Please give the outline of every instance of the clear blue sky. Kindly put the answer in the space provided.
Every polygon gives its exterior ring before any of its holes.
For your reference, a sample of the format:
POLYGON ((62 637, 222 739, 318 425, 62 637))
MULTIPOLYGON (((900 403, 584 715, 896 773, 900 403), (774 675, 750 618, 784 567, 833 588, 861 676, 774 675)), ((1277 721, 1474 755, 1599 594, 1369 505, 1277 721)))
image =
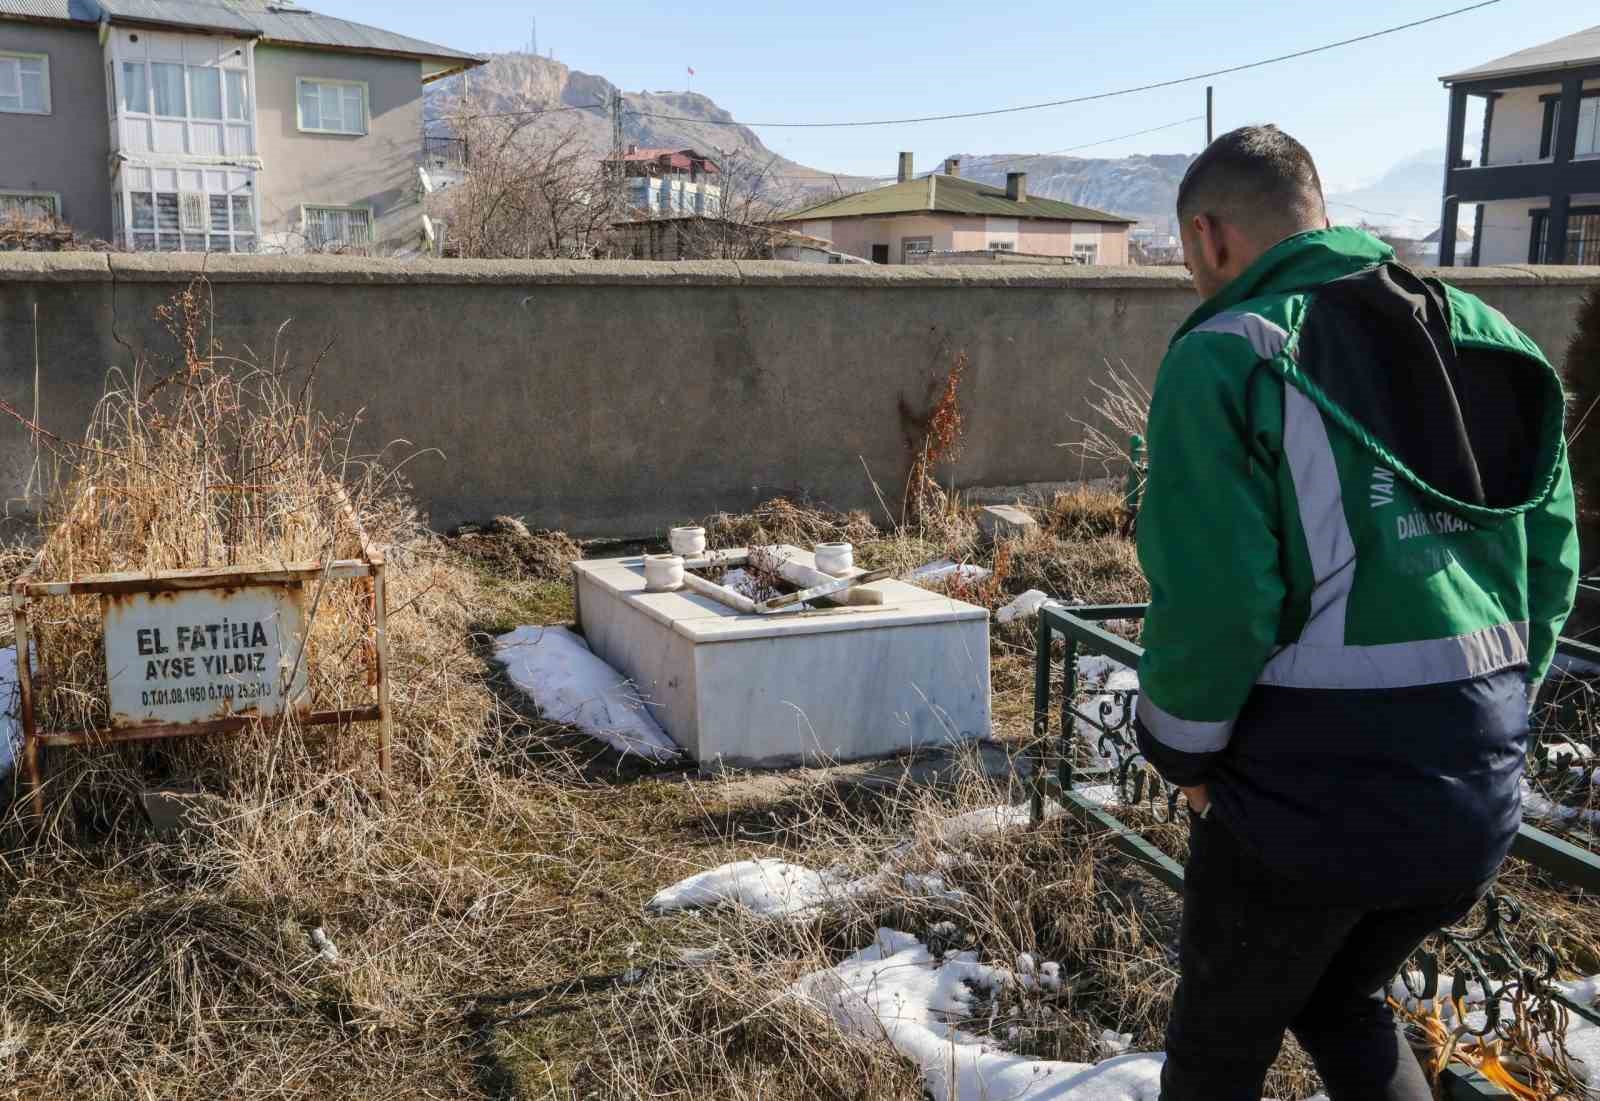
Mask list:
MULTIPOLYGON (((307 7, 476 52, 502 51, 526 45, 531 17, 537 16, 539 49, 574 68, 607 77, 627 90, 682 90, 693 65, 693 85, 743 121, 828 121, 968 111, 1070 97, 1214 69, 1345 38, 1463 6, 1471 0, 1345 0, 1333 3, 1137 0, 1116 4, 1037 2, 953 4, 904 0, 813 0, 714 5, 619 0, 546 4, 485 0, 302 0, 307 7)), ((1436 77, 1577 30, 1595 21, 1579 4, 1505 0, 1493 6, 1370 42, 1215 80, 1218 131, 1249 122, 1275 121, 1311 147, 1330 191, 1364 182, 1410 154, 1443 144, 1446 99, 1436 77)), ((876 175, 894 172, 896 151, 914 150, 920 170, 951 152, 1002 153, 1051 151, 1203 114, 1203 83, 1086 104, 980 119, 854 129, 804 130, 756 128, 770 148, 801 163, 831 171, 876 175)), ((1086 150, 1083 155, 1197 151, 1203 143, 1203 122, 1086 150)))

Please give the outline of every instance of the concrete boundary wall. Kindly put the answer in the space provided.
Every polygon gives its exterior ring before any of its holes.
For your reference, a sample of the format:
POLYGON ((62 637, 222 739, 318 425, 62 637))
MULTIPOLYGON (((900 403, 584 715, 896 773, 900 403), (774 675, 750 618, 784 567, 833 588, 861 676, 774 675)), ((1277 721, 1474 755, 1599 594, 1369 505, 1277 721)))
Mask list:
MULTIPOLYGON (((0 396, 22 411, 39 404, 45 428, 69 438, 79 435, 111 369, 170 361, 174 345, 153 311, 200 274, 208 279, 215 335, 226 351, 307 366, 322 356, 314 392, 329 413, 360 415, 358 450, 412 458, 405 468, 420 503, 438 527, 506 511, 583 535, 640 535, 720 509, 737 510, 781 492, 881 512, 867 471, 896 511, 919 428, 955 354, 965 354, 966 445, 951 474, 959 486, 1006 485, 1094 476, 1068 449, 1107 361, 1124 361, 1149 383, 1172 332, 1197 304, 1186 275, 1178 269, 1127 268, 830 266, 779 262, 408 262, 342 258, 0 253, 0 396)), ((1447 278, 1501 309, 1560 361, 1582 296, 1600 285, 1600 268, 1452 269, 1447 278)), ((34 454, 26 431, 0 423, 0 492, 18 513, 34 454)))

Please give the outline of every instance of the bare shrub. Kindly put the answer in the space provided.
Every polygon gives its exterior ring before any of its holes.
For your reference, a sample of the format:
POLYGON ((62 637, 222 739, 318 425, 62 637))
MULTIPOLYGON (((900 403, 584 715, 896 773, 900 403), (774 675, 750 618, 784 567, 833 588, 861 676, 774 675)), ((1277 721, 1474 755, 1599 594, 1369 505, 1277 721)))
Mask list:
POLYGON ((1146 439, 1151 392, 1123 360, 1114 366, 1106 360, 1107 375, 1104 380, 1090 380, 1096 395, 1087 403, 1097 419, 1091 421, 1073 417, 1081 429, 1082 439, 1065 446, 1106 476, 1123 477, 1128 469, 1130 440, 1134 435, 1146 439))
POLYGON ((577 127, 554 131, 540 126, 537 112, 506 117, 466 104, 450 121, 455 134, 465 139, 472 152, 472 171, 439 196, 438 207, 447 226, 451 253, 470 258, 592 258, 612 254, 612 224, 626 213, 598 158, 577 127))

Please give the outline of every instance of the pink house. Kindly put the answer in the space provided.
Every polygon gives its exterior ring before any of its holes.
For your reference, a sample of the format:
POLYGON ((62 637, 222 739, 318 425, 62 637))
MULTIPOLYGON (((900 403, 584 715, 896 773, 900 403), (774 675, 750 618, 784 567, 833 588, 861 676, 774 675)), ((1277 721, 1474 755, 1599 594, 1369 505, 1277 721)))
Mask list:
POLYGON ((829 200, 782 217, 781 222, 806 234, 831 241, 835 250, 880 263, 918 263, 938 260, 940 254, 1003 252, 1073 260, 1082 264, 1124 265, 1128 264, 1128 233, 1135 220, 1066 202, 1028 196, 1025 173, 1009 173, 1004 189, 961 178, 957 159, 946 160, 941 172, 918 178, 911 173, 911 153, 901 153, 898 183, 829 200))

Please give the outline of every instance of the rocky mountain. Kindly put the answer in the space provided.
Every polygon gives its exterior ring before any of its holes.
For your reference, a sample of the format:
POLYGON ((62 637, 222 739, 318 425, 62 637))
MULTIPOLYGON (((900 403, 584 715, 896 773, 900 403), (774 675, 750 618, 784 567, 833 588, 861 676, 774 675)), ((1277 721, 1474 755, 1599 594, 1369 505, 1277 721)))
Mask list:
MULTIPOLYGON (((1444 149, 1440 147, 1419 152, 1398 162, 1371 184, 1363 187, 1327 194, 1330 216, 1336 222, 1366 222, 1383 227, 1402 237, 1420 238, 1437 229, 1440 214, 1444 157, 1444 149)), ((1475 141, 1469 141, 1468 148, 1475 147, 1475 141)))
MULTIPOLYGON (((481 112, 509 112, 573 107, 540 116, 531 124, 538 133, 573 131, 600 156, 609 151, 613 140, 609 102, 618 88, 604 77, 575 70, 558 61, 526 53, 493 54, 488 65, 429 86, 423 104, 430 130, 443 130, 451 114, 459 114, 465 101, 481 112)), ((692 92, 624 92, 623 141, 644 147, 693 148, 707 154, 758 165, 772 164, 769 172, 799 186, 834 188, 834 176, 778 156, 767 148, 753 130, 736 124, 733 116, 708 97, 692 92)), ((849 190, 850 178, 838 177, 849 190)))
MULTIPOLYGON (((1169 233, 1178 186, 1192 159, 1191 155, 1138 155, 1114 159, 1008 154, 962 155, 961 174, 1003 187, 1007 171, 1027 171, 1028 192, 1139 218, 1142 225, 1169 233)), ((1417 152, 1395 164, 1369 186, 1327 193, 1330 216, 1335 223, 1352 224, 1363 221, 1404 237, 1421 237, 1437 226, 1444 150, 1434 149, 1417 152)))

